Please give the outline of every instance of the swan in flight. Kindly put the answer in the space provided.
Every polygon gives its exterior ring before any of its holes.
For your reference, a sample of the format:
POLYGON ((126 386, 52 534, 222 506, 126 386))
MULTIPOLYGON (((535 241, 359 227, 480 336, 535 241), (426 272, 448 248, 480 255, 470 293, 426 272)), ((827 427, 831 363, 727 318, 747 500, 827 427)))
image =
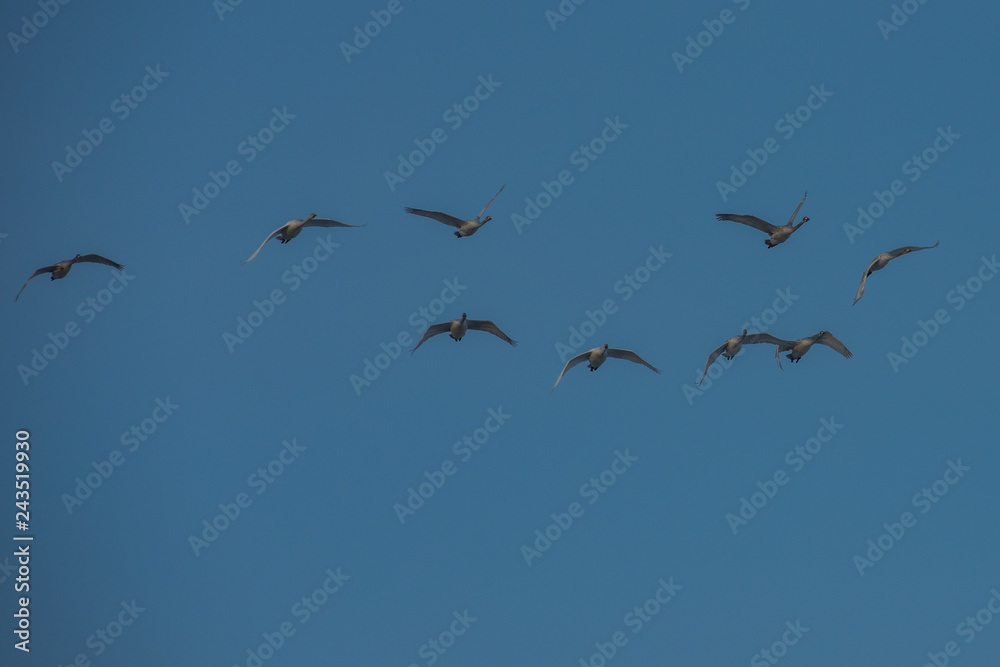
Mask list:
POLYGON ((854 300, 853 305, 857 303, 863 295, 867 278, 871 273, 882 269, 893 259, 911 252, 938 247, 939 241, 932 246, 925 247, 911 246, 905 246, 887 252, 883 252, 876 256, 873 261, 869 264, 864 273, 854 300))
POLYGON ((331 219, 317 218, 315 212, 306 219, 297 219, 291 220, 270 234, 256 251, 246 260, 241 264, 245 264, 254 259, 267 242, 276 237, 284 244, 298 236, 304 227, 362 227, 366 225, 353 225, 340 222, 331 219))
POLYGON ((481 219, 486 210, 492 202, 506 186, 502 186, 498 192, 486 205, 475 219, 464 221, 460 219, 442 212, 425 210, 406 207, 405 212, 430 218, 458 229, 454 234, 458 239, 464 236, 470 236, 493 218, 487 215, 485 219, 481 219))
POLYGON ((698 384, 698 387, 704 379, 708 369, 717 358, 721 355, 728 359, 732 359, 741 349, 744 344, 756 344, 763 343, 779 345, 787 342, 766 333, 761 333, 747 334, 747 330, 744 328, 742 334, 728 339, 711 353, 708 357, 702 377, 698 384))
POLYGON ((637 354, 630 350, 611 348, 606 344, 602 347, 598 347, 581 353, 569 359, 550 391, 552 393, 567 370, 585 361, 589 362, 588 366, 591 371, 595 371, 609 358, 623 359, 643 365, 657 373, 661 372, 644 360, 637 354))
POLYGON ((43 267, 38 269, 28 278, 15 298, 17 300, 30 280, 41 274, 47 273, 51 273, 51 280, 62 279, 68 274, 72 266, 76 263, 85 262, 102 264, 114 267, 120 271, 124 270, 126 267, 96 254, 83 255, 77 254, 73 259, 62 261, 50 266, 43 267))
POLYGON ((802 200, 793 213, 787 224, 782 226, 776 226, 752 215, 738 214, 717 214, 716 219, 722 221, 733 221, 753 227, 770 235, 769 239, 764 241, 766 245, 771 248, 786 241, 790 235, 810 219, 804 216, 799 224, 793 226, 794 220, 806 198, 807 191, 802 200))
POLYGON ((792 350, 786 357, 794 363, 798 362, 809 350, 816 343, 825 345, 835 350, 846 358, 851 358, 853 355, 842 342, 827 331, 822 331, 809 337, 792 341, 777 339, 775 356, 780 367, 779 353, 788 350, 792 350))
POLYGON ((454 320, 429 326, 416 346, 411 350, 411 354, 429 338, 444 333, 449 332, 450 337, 456 341, 460 341, 469 330, 485 331, 498 337, 513 346, 517 346, 517 341, 510 339, 494 322, 487 320, 467 320, 467 313, 462 313, 462 319, 454 320))

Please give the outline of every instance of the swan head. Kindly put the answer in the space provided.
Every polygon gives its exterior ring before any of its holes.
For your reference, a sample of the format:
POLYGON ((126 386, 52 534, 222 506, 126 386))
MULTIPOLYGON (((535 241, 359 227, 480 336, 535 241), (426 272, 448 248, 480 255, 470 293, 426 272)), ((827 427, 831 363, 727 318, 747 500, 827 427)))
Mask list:
POLYGON ((76 260, 78 260, 82 258, 82 255, 78 253, 74 258, 76 260))
POLYGON ((485 224, 493 219, 488 215, 481 221, 480 225, 485 224))
POLYGON ((311 220, 316 217, 317 217, 317 214, 315 213, 311 213, 305 221, 307 222, 311 220))

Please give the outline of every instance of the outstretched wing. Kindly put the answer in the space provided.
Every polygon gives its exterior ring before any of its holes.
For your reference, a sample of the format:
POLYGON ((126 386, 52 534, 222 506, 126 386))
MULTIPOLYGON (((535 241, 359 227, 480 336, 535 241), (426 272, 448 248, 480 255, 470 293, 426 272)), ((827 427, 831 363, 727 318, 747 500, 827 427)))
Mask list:
POLYGON ((806 198, 807 190, 802 199, 797 207, 793 213, 786 226, 792 226, 798 213, 806 198))
POLYGON ((627 360, 636 363, 641 364, 659 374, 660 371, 640 357, 639 355, 632 351, 628 350, 609 348, 607 352, 609 357, 627 360))
POLYGON ((891 257, 895 258, 907 253, 921 250, 934 248, 938 246, 940 242, 936 242, 933 246, 922 247, 916 246, 906 246, 898 248, 888 252, 891 257))
POLYGON ((506 185, 502 185, 500 189, 492 199, 487 203, 477 217, 476 220, 479 220, 485 212, 486 210, 492 202, 500 194, 506 185))
POLYGON ((359 225, 346 224, 335 220, 323 218, 313 218, 304 223, 303 227, 319 226, 320 227, 359 227, 366 226, 365 224, 359 225))
POLYGON ((769 234, 773 234, 778 228, 778 227, 752 215, 736 214, 717 214, 716 219, 722 221, 734 221, 754 228, 769 234))
POLYGON ((448 321, 443 323, 436 324, 429 326, 416 346, 411 351, 411 355, 425 341, 433 336, 450 331, 452 322, 448 321))
POLYGON ((485 320, 466 320, 467 327, 472 330, 484 331, 492 334, 498 337, 513 346, 517 346, 517 341, 511 339, 505 334, 500 329, 497 325, 491 321, 485 320))
POLYGON ((248 259, 241 263, 241 265, 245 264, 254 259, 267 242, 268 242, 286 229, 287 224, 280 227, 270 234, 260 246, 248 259))
POLYGON ((793 348, 797 341, 790 341, 778 338, 766 333, 755 333, 746 335, 743 341, 744 344, 758 344, 763 343, 776 345, 779 349, 779 351, 793 348))
POLYGON ((29 282, 35 277, 42 274, 47 273, 51 273, 56 268, 56 264, 38 269, 27 279, 15 298, 15 301, 17 301, 20 295, 29 282))
POLYGON ((714 350, 708 357, 702 377, 699 381, 698 385, 699 387, 704 378, 707 373, 707 370, 722 353, 725 349, 727 345, 728 341, 727 341, 714 350))
POLYGON ((433 219, 450 226, 459 228, 466 222, 453 216, 441 212, 410 208, 411 207, 406 207, 405 212, 426 217, 433 219))
POLYGON ((825 331, 818 335, 814 342, 822 344, 830 347, 847 358, 851 358, 853 355, 846 347, 846 346, 829 332, 825 331))
POLYGON ((863 295, 867 278, 881 255, 875 257, 865 270, 854 299, 853 306, 863 295))
POLYGON ((588 350, 579 354, 568 360, 562 371, 558 377, 549 394, 551 394, 560 381, 563 376, 568 370, 582 362, 588 360, 591 352, 592 351, 588 350))
POLYGON ((111 266, 119 270, 124 270, 125 266, 103 257, 96 254, 88 254, 75 259, 74 263, 84 262, 97 263, 111 266))

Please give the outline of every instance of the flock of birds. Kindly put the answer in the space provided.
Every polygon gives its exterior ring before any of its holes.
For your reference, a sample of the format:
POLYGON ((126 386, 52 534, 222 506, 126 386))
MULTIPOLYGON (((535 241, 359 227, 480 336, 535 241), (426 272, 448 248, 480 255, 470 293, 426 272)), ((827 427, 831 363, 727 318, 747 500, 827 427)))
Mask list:
MULTIPOLYGON (((778 338, 766 333, 749 334, 745 328, 740 336, 729 338, 709 355, 699 386, 713 362, 721 355, 731 360, 740 350, 744 344, 772 344, 776 346, 775 357, 780 368, 780 352, 791 351, 786 357, 795 364, 817 343, 828 346, 848 359, 854 356, 847 347, 829 331, 823 331, 808 337, 790 341, 778 338)), ((752 215, 738 214, 716 214, 717 220, 737 222, 757 229, 769 235, 765 243, 768 248, 772 248, 788 240, 792 234, 810 219, 805 215, 798 224, 793 224, 807 196, 807 191, 787 223, 781 226, 774 225, 752 215)), ((863 295, 867 279, 873 272, 883 269, 893 259, 915 251, 937 247, 938 241, 932 247, 906 246, 878 254, 865 269, 852 305, 856 304, 863 295)))
MULTIPOLYGON (((795 340, 784 340, 766 333, 749 334, 745 328, 740 335, 729 338, 709 354, 699 386, 712 365, 720 355, 730 360, 747 344, 771 344, 776 346, 775 357, 780 368, 780 352, 789 351, 787 358, 796 364, 816 343, 828 346, 848 359, 853 356, 846 346, 829 331, 823 331, 808 337, 795 340)), ((468 330, 488 332, 515 347, 518 342, 508 337, 492 320, 467 320, 467 313, 462 313, 462 318, 430 325, 410 354, 430 338, 445 333, 457 342, 462 340, 468 330)), ((766 233, 770 237, 764 242, 769 249, 787 241, 809 218, 805 215, 798 224, 793 224, 806 198, 806 192, 786 225, 774 225, 752 215, 740 214, 716 214, 717 220, 738 222, 766 233)), ((609 358, 622 359, 643 365, 657 373, 661 372, 632 350, 611 348, 606 344, 578 354, 568 360, 552 388, 551 393, 568 370, 585 361, 590 371, 595 371, 609 358)), ((454 235, 458 238, 471 236, 491 220, 490 216, 483 217, 487 209, 503 190, 503 185, 474 219, 464 220, 442 212, 406 207, 405 212, 435 220, 456 229, 454 235)), ((242 265, 252 261, 269 241, 276 238, 283 244, 295 238, 307 227, 361 227, 366 225, 353 225, 326 218, 318 218, 314 212, 308 218, 291 220, 271 233, 258 248, 242 265)), ((73 258, 38 269, 27 279, 15 298, 17 300, 29 282, 38 275, 51 273, 51 280, 65 278, 75 263, 96 263, 111 266, 122 272, 125 266, 96 254, 77 255, 73 258)), ((905 246, 877 255, 866 268, 854 299, 854 304, 862 298, 867 279, 873 272, 885 268, 892 259, 917 251, 937 247, 937 242, 932 246, 905 246)))

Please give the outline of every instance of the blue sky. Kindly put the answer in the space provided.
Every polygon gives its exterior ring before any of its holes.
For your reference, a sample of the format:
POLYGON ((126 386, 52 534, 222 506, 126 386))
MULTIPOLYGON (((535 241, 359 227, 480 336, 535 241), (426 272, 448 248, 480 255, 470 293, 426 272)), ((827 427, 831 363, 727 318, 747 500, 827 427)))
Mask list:
POLYGON ((14 648, 14 540, 0 554, 5 664, 56 665, 587 665, 714 664, 993 665, 1000 650, 996 439, 988 417, 995 408, 997 360, 982 337, 997 328, 999 235, 991 218, 996 176, 996 7, 990 3, 607 3, 238 3, 204 1, 185 5, 9 2, 0 12, 6 40, 3 151, 6 214, 0 228, 0 271, 5 286, 0 377, 9 539, 15 535, 12 496, 17 431, 30 432, 30 655, 14 648), (744 326, 792 340, 829 329, 852 350, 849 361, 824 346, 779 371, 767 346, 750 346, 695 388, 708 353, 744 326), (473 331, 459 344, 439 335, 409 355, 426 326, 462 314, 495 321, 519 346, 473 331), (635 350, 663 373, 613 359, 594 374, 578 365, 549 393, 568 355, 603 344, 635 350), (714 215, 746 212, 782 225, 805 193, 806 226, 772 250, 761 232, 714 215), (458 241, 444 224, 404 213, 407 206, 473 217, 502 185, 485 228, 458 241), (306 230, 285 246, 271 240, 250 264, 240 265, 275 227, 312 213, 365 227, 306 230), (78 265, 65 280, 34 279, 15 304, 13 296, 33 270, 79 254, 97 253, 127 266, 78 265), (863 270, 880 251, 939 242, 940 247, 896 260, 869 278, 864 299, 851 306, 863 270))

